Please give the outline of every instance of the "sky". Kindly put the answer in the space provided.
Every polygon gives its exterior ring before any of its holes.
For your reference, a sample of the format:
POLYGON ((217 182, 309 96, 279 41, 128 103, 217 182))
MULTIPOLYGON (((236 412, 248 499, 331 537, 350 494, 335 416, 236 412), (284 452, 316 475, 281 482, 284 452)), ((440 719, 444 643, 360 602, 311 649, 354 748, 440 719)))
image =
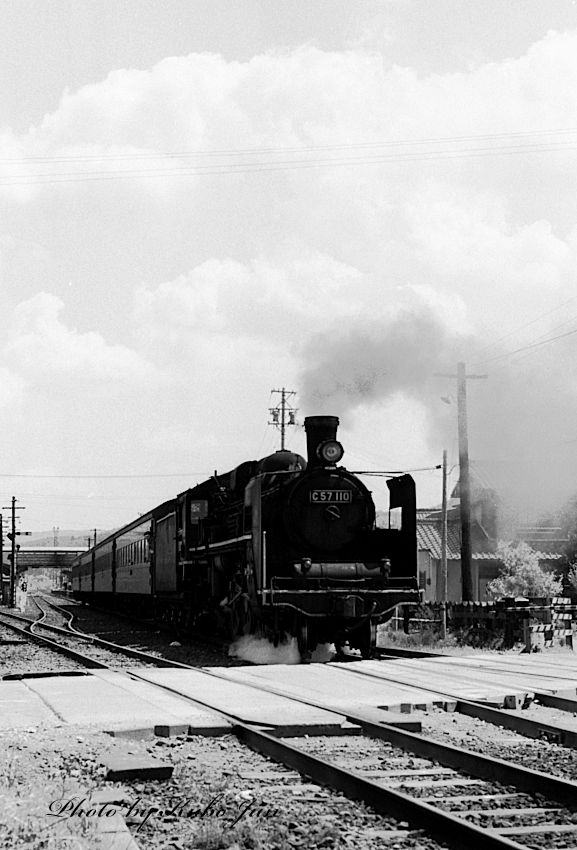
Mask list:
MULTIPOLYGON (((267 422, 281 387, 293 390, 298 426, 287 433, 287 445, 304 454, 303 417, 326 412, 340 417, 345 466, 351 470, 414 471, 420 506, 440 503, 442 451, 448 449, 452 485, 457 477, 456 363, 465 361, 468 373, 487 377, 468 381, 469 441, 473 473, 484 486, 496 487, 527 518, 555 508, 577 488, 577 4, 572 0, 354 0, 0 0, 0 485, 3 514, 15 495, 26 530, 114 528, 209 476, 278 449, 281 435, 267 422)), ((378 507, 386 508, 385 478, 370 478, 378 507)))

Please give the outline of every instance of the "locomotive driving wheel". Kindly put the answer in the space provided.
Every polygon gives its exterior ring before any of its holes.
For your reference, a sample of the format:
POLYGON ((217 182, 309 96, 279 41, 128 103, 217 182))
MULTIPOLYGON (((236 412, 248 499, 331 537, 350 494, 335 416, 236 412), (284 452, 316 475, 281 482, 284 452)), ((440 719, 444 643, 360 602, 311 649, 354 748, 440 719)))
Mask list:
POLYGON ((368 620, 355 632, 354 645, 359 650, 363 659, 367 660, 373 657, 377 636, 377 624, 368 620))
POLYGON ((251 603, 249 599, 244 595, 242 599, 240 622, 239 625, 239 634, 246 635, 254 634, 256 627, 256 623, 251 603))
POLYGON ((297 645, 301 660, 301 663, 309 663, 311 659, 311 655, 314 648, 312 644, 312 638, 308 620, 303 617, 299 617, 296 621, 295 632, 297 640, 297 645))

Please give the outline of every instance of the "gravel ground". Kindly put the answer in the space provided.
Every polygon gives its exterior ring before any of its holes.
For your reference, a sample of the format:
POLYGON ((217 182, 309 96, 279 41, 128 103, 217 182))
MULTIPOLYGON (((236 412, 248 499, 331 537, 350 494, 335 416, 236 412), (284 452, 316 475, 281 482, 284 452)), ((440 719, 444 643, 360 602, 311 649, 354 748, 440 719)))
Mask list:
MULTIPOLYGON (((129 825, 142 850, 218 850, 312 848, 391 848, 435 850, 443 846, 419 831, 400 839, 387 839, 382 830, 408 828, 408 824, 377 815, 368 808, 302 779, 299 775, 248 750, 232 736, 213 739, 198 737, 121 742, 103 734, 70 727, 0 734, 0 846, 36 850, 84 850, 97 846, 91 819, 79 816, 58 819, 50 815, 51 804, 58 810, 67 800, 80 800, 95 789, 112 788, 122 813, 134 805, 141 817, 129 825), (165 781, 106 783, 99 756, 118 750, 137 755, 152 755, 175 765, 173 779, 165 781), (232 822, 246 809, 236 826, 232 822)), ((577 780, 577 762, 574 751, 543 741, 532 740, 464 715, 438 710, 411 715, 422 722, 424 735, 569 779, 577 780)), ((408 755, 383 741, 362 737, 293 739, 293 745, 364 771, 430 767, 436 763, 408 755)), ((435 793, 440 807, 450 806, 453 811, 465 810, 468 804, 447 803, 440 799, 496 790, 486 783, 470 788, 444 788, 435 793)), ((572 715, 536 706, 522 713, 538 715, 544 722, 567 721, 572 715)), ((544 802, 521 795, 493 804, 501 808, 518 806, 533 807, 544 802)), ((550 846, 550 835, 514 838, 532 847, 550 846)), ((555 848, 575 847, 570 837, 556 839, 555 848)), ((543 815, 536 814, 530 822, 544 822, 543 815)), ((568 822, 566 812, 559 815, 559 822, 568 822)), ((406 791, 420 796, 419 790, 400 787, 406 791)), ((430 796, 430 787, 420 795, 430 796)), ((478 822, 489 826, 487 819, 478 822)))
MULTIPOLYGON (((422 721, 423 735, 432 737, 444 743, 450 743, 472 751, 514 762, 519 765, 577 782, 577 758, 575 750, 542 740, 527 738, 512 731, 500 728, 481 720, 456 713, 448 715, 439 709, 429 713, 417 712, 410 716, 422 721)), ((544 723, 562 722, 569 714, 543 708, 523 711, 523 716, 536 718, 536 712, 541 711, 540 717, 544 723)))
POLYGON ((131 830, 142 850, 240 850, 244 848, 283 850, 291 848, 362 848, 392 848, 438 850, 444 846, 417 832, 409 839, 385 840, 383 830, 408 828, 408 824, 374 814, 370 809, 330 790, 311 784, 293 772, 249 750, 231 736, 210 739, 198 737, 119 742, 101 733, 92 734, 68 727, 56 729, 0 736, 0 842, 3 847, 53 850, 73 846, 78 850, 95 847, 90 818, 75 816, 60 819, 50 815, 72 798, 83 798, 93 789, 113 788, 123 813, 133 806, 134 823, 127 817, 131 830), (106 783, 99 756, 120 750, 125 753, 153 756, 174 765, 172 780, 113 783, 106 783))
MULTIPOLYGON (((77 618, 74 624, 78 630, 152 655, 196 667, 213 666, 242 666, 247 663, 236 658, 229 657, 225 646, 214 646, 200 641, 179 639, 153 626, 147 627, 118 616, 93 610, 88 607, 69 600, 58 599, 54 602, 74 612, 77 618)), ((44 672, 85 669, 79 663, 32 643, 26 643, 22 645, 5 646, 0 663, 0 677, 12 673, 44 672)), ((115 668, 140 665, 138 661, 71 638, 66 644, 115 668)), ((49 615, 46 619, 52 625, 65 626, 66 622, 64 617, 44 603, 49 615)), ((36 620, 40 611, 30 596, 26 602, 24 616, 36 620)), ((62 637, 45 631, 46 636, 58 642, 62 642, 62 637)), ((6 639, 17 639, 16 633, 6 628, 6 639)))
POLYGON ((577 713, 573 713, 540 705, 534 702, 527 708, 519 712, 510 712, 541 723, 561 726, 569 730, 577 731, 577 713))
POLYGON ((42 647, 32 641, 5 627, 0 626, 0 644, 1 648, 0 663, 0 679, 6 675, 13 674, 23 674, 40 671, 51 672, 60 672, 66 670, 85 670, 83 666, 63 656, 42 647))
MULTIPOLYGON (((243 666, 246 662, 228 656, 227 647, 202 642, 191 639, 176 638, 168 632, 153 626, 147 626, 113 614, 95 610, 87 606, 68 599, 55 598, 54 602, 65 609, 73 612, 76 616, 74 627, 83 632, 97 636, 109 641, 171 660, 197 667, 204 666, 243 666)), ((39 610, 29 599, 26 611, 28 616, 39 610)))

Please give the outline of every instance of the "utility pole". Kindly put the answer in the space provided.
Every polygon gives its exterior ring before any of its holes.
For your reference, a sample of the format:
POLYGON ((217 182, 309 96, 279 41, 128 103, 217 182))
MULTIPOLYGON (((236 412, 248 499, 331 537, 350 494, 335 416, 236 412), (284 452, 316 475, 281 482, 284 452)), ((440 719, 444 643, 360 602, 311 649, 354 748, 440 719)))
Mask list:
POLYGON ((59 543, 59 528, 57 527, 53 527, 53 547, 57 547, 59 543))
POLYGON ((457 366, 458 418, 459 464, 460 475, 459 484, 461 524, 461 551, 463 592, 463 601, 474 601, 472 574, 472 563, 470 499, 470 481, 468 439, 466 376, 465 363, 459 362, 457 366))
POLYGON ((467 403, 466 380, 487 378, 487 375, 466 375, 465 362, 458 362, 457 367, 457 375, 438 375, 442 377, 457 378, 458 433, 459 445, 459 485, 461 528, 461 553, 462 597, 463 601, 474 601, 474 596, 472 574, 471 521, 471 508, 467 417, 467 403))
POLYGON ((445 639, 447 631, 447 606, 448 586, 447 563, 447 450, 443 450, 442 479, 442 514, 441 537, 441 562, 442 584, 442 638, 445 639))
POLYGON ((8 605, 13 608, 15 604, 15 590, 16 568, 16 552, 20 547, 16 545, 16 536, 22 533, 16 531, 16 511, 26 509, 22 506, 16 508, 16 497, 12 497, 12 502, 10 507, 3 506, 3 510, 11 510, 11 532, 7 535, 11 542, 11 555, 9 556, 11 561, 10 568, 10 579, 9 598, 8 605))
POLYGON ((0 601, 3 605, 6 601, 4 591, 4 575, 3 552, 4 541, 3 526, 3 516, 4 515, 0 514, 0 601))
POLYGON ((290 391, 283 388, 279 390, 272 389, 271 393, 281 395, 281 400, 277 406, 268 410, 272 418, 268 424, 273 424, 281 431, 281 450, 285 450, 285 435, 287 426, 293 426, 296 424, 295 417, 297 410, 287 403, 287 399, 291 396, 296 395, 296 391, 290 391))

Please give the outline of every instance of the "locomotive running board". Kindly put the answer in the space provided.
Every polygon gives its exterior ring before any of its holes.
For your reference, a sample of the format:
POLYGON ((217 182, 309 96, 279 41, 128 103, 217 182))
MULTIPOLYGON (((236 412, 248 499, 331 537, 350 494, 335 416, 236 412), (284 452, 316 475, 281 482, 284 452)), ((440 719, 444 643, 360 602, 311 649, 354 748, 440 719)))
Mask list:
MULTIPOLYGON (((259 591, 263 607, 278 608, 283 607, 297 609, 309 616, 327 615, 327 610, 317 603, 331 599, 341 604, 348 598, 356 597, 363 604, 364 612, 353 616, 366 616, 367 608, 375 603, 379 606, 372 616, 376 618, 384 615, 399 604, 419 603, 419 592, 415 590, 389 589, 377 590, 366 590, 347 588, 330 588, 315 590, 280 590, 274 589, 259 591)), ((341 616, 342 612, 334 611, 334 615, 341 616)))

